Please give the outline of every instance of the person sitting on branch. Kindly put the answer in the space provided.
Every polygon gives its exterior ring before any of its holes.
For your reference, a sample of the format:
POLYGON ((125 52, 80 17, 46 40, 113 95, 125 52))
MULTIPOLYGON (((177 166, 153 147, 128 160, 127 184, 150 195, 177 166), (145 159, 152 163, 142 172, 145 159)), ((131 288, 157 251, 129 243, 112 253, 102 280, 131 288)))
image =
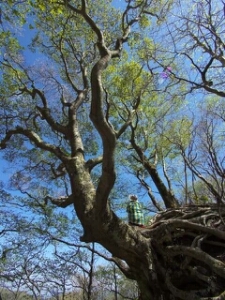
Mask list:
POLYGON ((126 210, 128 214, 128 221, 129 225, 135 226, 144 227, 144 218, 142 205, 139 203, 138 198, 136 195, 130 195, 129 198, 130 200, 128 204, 127 203, 127 208, 126 210))

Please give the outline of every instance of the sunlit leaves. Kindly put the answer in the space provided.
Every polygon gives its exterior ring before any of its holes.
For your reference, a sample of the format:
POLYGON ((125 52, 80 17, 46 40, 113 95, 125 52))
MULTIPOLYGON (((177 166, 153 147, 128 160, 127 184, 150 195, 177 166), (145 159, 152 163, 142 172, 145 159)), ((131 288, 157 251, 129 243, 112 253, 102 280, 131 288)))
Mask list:
POLYGON ((16 30, 20 29, 16 26, 21 26, 25 24, 26 20, 26 15, 28 11, 27 2, 26 0, 22 1, 3 0, 2 2, 1 0, 1 25, 4 31, 10 28, 14 28, 16 30))
POLYGON ((149 27, 150 26, 150 22, 149 18, 145 15, 142 15, 140 19, 140 27, 145 28, 149 27))
POLYGON ((107 71, 112 80, 110 83, 111 86, 113 86, 112 92, 112 98, 117 98, 118 94, 122 102, 132 102, 134 98, 138 96, 143 89, 143 86, 147 85, 151 78, 147 72, 143 71, 142 66, 138 62, 134 61, 129 61, 120 66, 115 67, 114 65, 108 67, 107 71))

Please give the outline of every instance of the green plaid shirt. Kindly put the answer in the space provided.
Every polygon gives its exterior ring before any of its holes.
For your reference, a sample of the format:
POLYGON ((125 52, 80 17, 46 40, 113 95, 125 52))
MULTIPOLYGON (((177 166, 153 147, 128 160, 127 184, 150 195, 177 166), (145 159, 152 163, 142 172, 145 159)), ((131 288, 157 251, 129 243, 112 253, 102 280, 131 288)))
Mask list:
POLYGON ((142 205, 137 201, 130 201, 127 206, 128 220, 131 223, 140 224, 138 225, 143 225, 144 223, 144 218, 142 210, 142 205))

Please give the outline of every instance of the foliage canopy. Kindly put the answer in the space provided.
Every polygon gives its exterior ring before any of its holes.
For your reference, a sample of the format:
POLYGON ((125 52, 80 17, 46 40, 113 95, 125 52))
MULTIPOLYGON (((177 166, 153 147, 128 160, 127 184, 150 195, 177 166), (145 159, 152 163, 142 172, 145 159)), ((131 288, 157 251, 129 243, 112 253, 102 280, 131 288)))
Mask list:
MULTIPOLYGON (((0 66, 1 70, 0 99, 0 142, 2 160, 10 162, 11 173, 9 178, 10 188, 18 191, 13 198, 6 193, 6 187, 2 186, 4 207, 0 213, 9 214, 11 208, 16 209, 10 222, 12 226, 17 218, 25 231, 24 218, 17 216, 21 207, 33 213, 29 218, 31 223, 35 221, 35 230, 44 235, 49 232, 59 239, 68 231, 69 238, 73 239, 74 221, 77 217, 83 229, 81 242, 98 242, 111 253, 116 264, 127 277, 136 280, 141 292, 141 299, 191 299, 204 299, 210 296, 219 297, 224 295, 224 259, 221 253, 224 246, 223 218, 224 192, 224 122, 225 118, 224 93, 224 1, 203 0, 195 1, 159 0, 93 1, 89 0, 11 1, 2 1, 0 20, 0 66), (143 232, 129 226, 120 217, 119 209, 124 209, 124 198, 130 193, 138 193, 149 212, 160 213, 143 232), (212 205, 212 214, 206 208, 192 208, 182 211, 182 207, 197 204, 212 205), (164 223, 167 219, 170 226, 170 234, 164 223), (215 252, 208 251, 211 244, 215 245, 215 252), (213 278, 209 289, 207 281, 209 277, 213 278), (66 209, 61 213, 56 206, 66 209), (175 276, 178 269, 180 281, 175 276), (192 284, 198 282, 197 288, 192 284)), ((1 233, 4 237, 8 228, 5 220, 1 233)))

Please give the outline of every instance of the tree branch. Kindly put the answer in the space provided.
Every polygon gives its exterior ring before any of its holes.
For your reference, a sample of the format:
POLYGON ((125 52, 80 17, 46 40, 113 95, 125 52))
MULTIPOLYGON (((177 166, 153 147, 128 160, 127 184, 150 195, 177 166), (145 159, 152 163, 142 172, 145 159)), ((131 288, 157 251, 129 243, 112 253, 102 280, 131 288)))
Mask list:
POLYGON ((132 133, 130 141, 132 145, 132 146, 138 155, 140 159, 140 162, 151 177, 159 192, 163 200, 166 207, 167 208, 172 208, 179 207, 179 204, 177 200, 171 191, 167 189, 165 185, 161 179, 157 171, 155 166, 154 166, 150 163, 140 147, 136 144, 135 139, 135 129, 131 124, 130 128, 131 126, 132 133))
POLYGON ((74 203, 74 199, 73 195, 71 195, 67 197, 64 196, 56 198, 50 197, 51 196, 46 196, 44 199, 46 206, 49 200, 52 204, 53 204, 59 207, 65 208, 74 203))
POLYGON ((89 159, 86 163, 86 165, 89 170, 90 173, 94 167, 102 163, 103 159, 103 158, 104 157, 100 156, 94 159, 89 159))
POLYGON ((66 160, 68 160, 68 156, 63 153, 59 148, 52 145, 48 143, 46 143, 41 139, 39 135, 37 135, 34 131, 26 129, 21 128, 23 127, 17 126, 15 130, 10 130, 6 133, 5 137, 0 143, 0 149, 4 149, 7 147, 7 143, 12 137, 12 136, 20 134, 28 138, 30 142, 32 142, 39 148, 43 150, 45 150, 55 154, 58 158, 66 160))

